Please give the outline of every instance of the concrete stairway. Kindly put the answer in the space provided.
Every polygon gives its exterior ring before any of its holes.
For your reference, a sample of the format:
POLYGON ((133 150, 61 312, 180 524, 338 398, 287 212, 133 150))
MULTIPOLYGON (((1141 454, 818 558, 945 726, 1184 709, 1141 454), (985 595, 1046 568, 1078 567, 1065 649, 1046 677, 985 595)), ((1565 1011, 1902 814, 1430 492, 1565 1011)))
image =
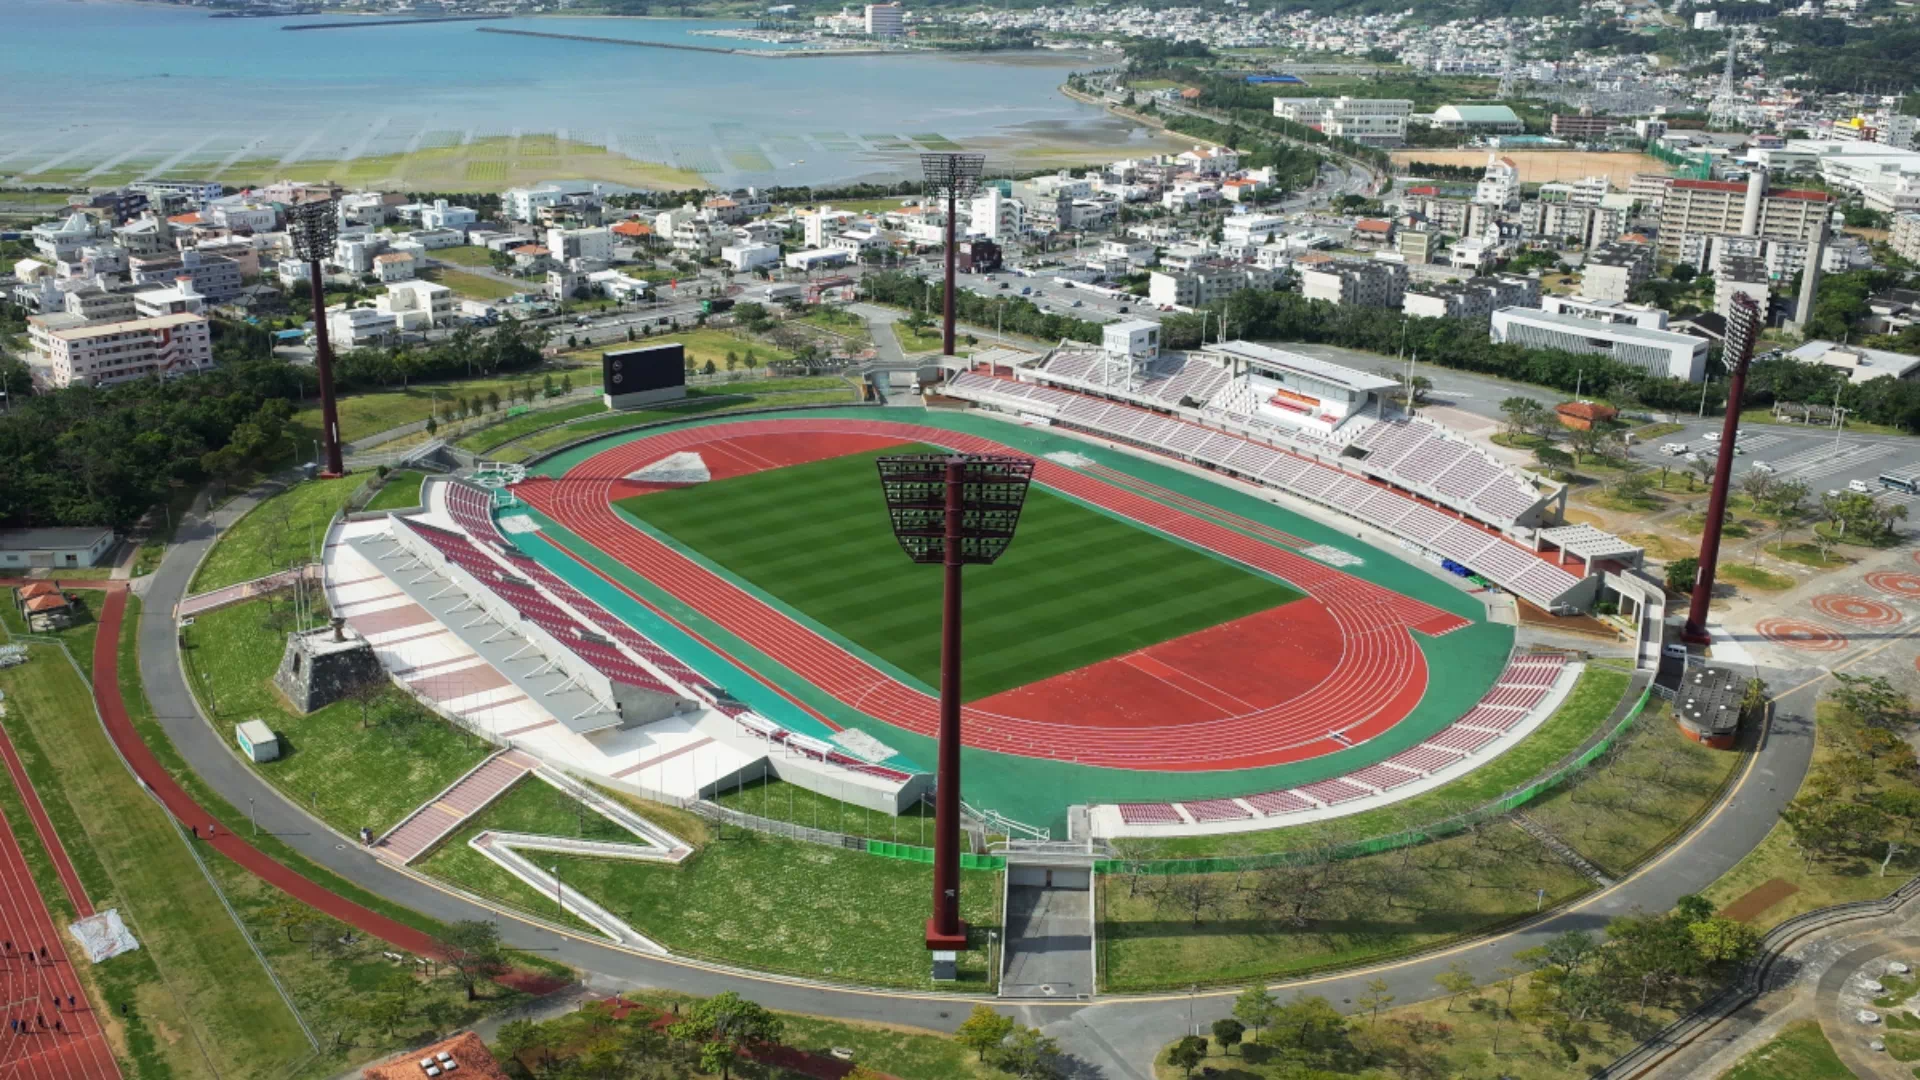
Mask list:
POLYGON ((412 862, 468 819, 488 806, 514 784, 538 766, 537 760, 519 751, 506 749, 490 756, 437 795, 416 809, 374 843, 376 854, 403 864, 412 862))

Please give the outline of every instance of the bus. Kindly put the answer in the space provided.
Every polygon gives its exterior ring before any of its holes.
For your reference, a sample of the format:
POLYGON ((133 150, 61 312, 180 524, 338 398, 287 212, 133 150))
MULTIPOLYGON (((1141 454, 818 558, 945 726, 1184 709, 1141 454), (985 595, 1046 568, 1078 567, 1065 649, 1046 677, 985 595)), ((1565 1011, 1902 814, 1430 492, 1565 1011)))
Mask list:
POLYGON ((1900 474, 1889 473, 1878 476, 1878 482, 1884 488, 1907 494, 1920 494, 1920 474, 1900 474))

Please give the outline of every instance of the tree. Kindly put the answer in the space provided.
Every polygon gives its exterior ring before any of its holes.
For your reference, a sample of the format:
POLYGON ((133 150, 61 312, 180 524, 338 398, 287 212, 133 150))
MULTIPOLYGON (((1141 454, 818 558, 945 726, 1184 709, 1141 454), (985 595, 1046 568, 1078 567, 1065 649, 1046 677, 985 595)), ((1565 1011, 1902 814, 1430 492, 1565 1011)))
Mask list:
POLYGON ((1187 1035, 1174 1044, 1168 1051, 1168 1063, 1183 1070, 1183 1075, 1191 1076, 1193 1069, 1203 1063, 1208 1055, 1208 1042, 1203 1036, 1187 1035))
POLYGON ((999 1068, 1024 1080, 1053 1080, 1061 1075, 1059 1047, 1057 1041, 1044 1035, 1036 1028, 1015 1026, 1000 1056, 999 1068))
POLYGON ((1564 476, 1575 463, 1573 455, 1548 444, 1543 443, 1533 449, 1532 453, 1535 460, 1546 473, 1564 476))
POLYGON ((486 396, 486 402, 487 408, 490 413, 498 413, 501 402, 500 396, 496 390, 489 390, 486 396))
POLYGON ((999 1048, 1016 1025, 1014 1019, 997 1013, 989 1006, 982 1004, 976 1006, 956 1031, 954 1037, 961 1045, 976 1050, 980 1061, 985 1061, 989 1051, 999 1048))
POLYGON ((1434 981, 1449 993, 1447 1011, 1453 1011, 1454 1004, 1460 996, 1473 993, 1478 987, 1477 979, 1459 962, 1455 961, 1443 972, 1435 977, 1434 981))
POLYGON ((725 354, 725 361, 726 369, 730 372, 736 370, 739 364, 739 357, 734 351, 730 350, 725 354))
POLYGON ((754 1045, 778 1043, 784 1031, 783 1021, 765 1008, 733 991, 729 991, 697 1004, 683 1020, 671 1026, 670 1033, 675 1039, 698 1045, 702 1069, 710 1072, 719 1071, 725 1080, 740 1050, 754 1045))
POLYGON ((1666 566, 1664 576, 1667 589, 1672 592, 1685 594, 1692 592, 1697 577, 1699 562, 1696 556, 1687 556, 1669 561, 1666 566))
POLYGON ((439 426, 437 421, 430 415, 425 422, 425 429, 430 439, 436 434, 439 426))
POLYGON ((1231 1054, 1233 1048, 1241 1043, 1244 1037, 1246 1028, 1237 1018, 1225 1017, 1214 1021, 1210 1027, 1214 1040, 1222 1046, 1224 1053, 1231 1054))
POLYGON ((562 395, 570 394, 573 390, 573 386, 570 373, 563 373, 560 386, 562 395))
POLYGON ((1713 965, 1724 967, 1742 963, 1758 952, 1761 936, 1752 926, 1716 915, 1687 925, 1687 931, 1702 959, 1713 965))
POLYGON ((1277 999, 1263 986, 1256 985, 1243 990, 1236 998, 1233 1007, 1233 1016, 1246 1026, 1256 1031, 1263 1030, 1271 1024, 1278 1005, 1277 999))
POLYGON ((1571 429, 1566 440, 1571 448, 1575 466, 1580 465, 1585 458, 1598 455, 1607 441, 1606 433, 1596 428, 1589 427, 1571 429))
POLYGON ((477 1000, 477 985, 506 970, 504 951, 499 939, 497 925, 479 920, 463 920, 450 925, 439 939, 438 944, 447 964, 452 968, 470 1003, 477 1000))
POLYGON ((1506 418, 1510 432, 1518 433, 1525 430, 1533 424, 1538 415, 1546 410, 1542 403, 1532 398, 1523 396, 1513 396, 1501 401, 1500 409, 1506 418))
POLYGON ((1376 977, 1366 984, 1365 992, 1356 998, 1356 1004, 1370 1012, 1370 1024, 1377 1022, 1379 1012, 1393 1003, 1395 995, 1388 993, 1388 985, 1383 979, 1376 977))

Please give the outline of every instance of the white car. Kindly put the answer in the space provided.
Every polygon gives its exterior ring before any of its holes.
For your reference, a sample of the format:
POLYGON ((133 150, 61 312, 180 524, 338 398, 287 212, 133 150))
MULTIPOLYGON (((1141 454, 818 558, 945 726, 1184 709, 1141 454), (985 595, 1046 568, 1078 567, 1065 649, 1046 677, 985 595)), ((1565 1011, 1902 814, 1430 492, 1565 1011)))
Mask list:
POLYGON ((1671 456, 1678 456, 1687 453, 1688 448, 1686 443, 1670 443, 1662 445, 1660 453, 1671 456))
POLYGON ((1702 436, 1705 441, 1712 442, 1716 442, 1720 441, 1721 437, 1720 433, 1711 431, 1706 433, 1702 436))
POLYGON ((1770 463, 1763 461, 1757 461, 1751 464, 1751 469, 1754 471, 1770 474, 1775 472, 1774 468, 1770 463))
POLYGON ((1858 479, 1849 480, 1847 487, 1850 492, 1865 494, 1870 493, 1869 485, 1865 481, 1858 479))

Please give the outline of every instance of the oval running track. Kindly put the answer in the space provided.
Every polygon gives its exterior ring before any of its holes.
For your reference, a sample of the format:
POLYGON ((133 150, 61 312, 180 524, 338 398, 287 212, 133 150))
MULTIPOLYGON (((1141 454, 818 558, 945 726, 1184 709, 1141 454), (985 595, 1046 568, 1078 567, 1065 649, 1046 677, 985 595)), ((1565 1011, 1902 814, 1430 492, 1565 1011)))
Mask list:
MULTIPOLYGON (((1402 720, 1427 683, 1425 658, 1409 631, 1439 634, 1468 625, 1466 619, 1120 487, 1039 458, 1034 480, 1049 488, 1284 580, 1324 605, 1345 642, 1343 657, 1321 684, 1281 704, 1232 716, 1134 729, 1040 720, 966 708, 966 744, 980 749, 1108 767, 1190 771, 1261 766, 1310 757, 1370 740, 1402 720)), ((615 484, 651 461, 710 442, 746 435, 811 434, 879 435, 977 453, 1019 453, 989 440, 934 427, 892 422, 802 418, 709 425, 634 440, 593 455, 561 477, 532 479, 515 487, 518 495, 574 533, 840 701, 883 722, 932 738, 937 729, 937 699, 888 675, 633 525, 611 507, 615 484)), ((633 593, 577 555, 575 559, 633 597, 633 593)))

